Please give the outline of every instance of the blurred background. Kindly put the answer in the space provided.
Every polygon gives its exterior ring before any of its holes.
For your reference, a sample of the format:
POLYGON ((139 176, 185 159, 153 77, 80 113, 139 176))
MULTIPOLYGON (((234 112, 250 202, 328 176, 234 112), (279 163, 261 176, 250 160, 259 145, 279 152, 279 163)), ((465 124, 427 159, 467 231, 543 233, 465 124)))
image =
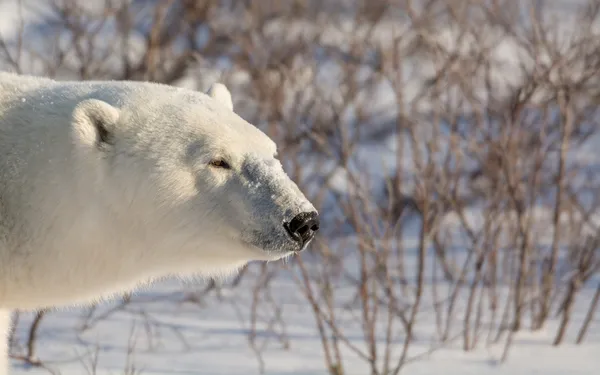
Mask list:
POLYGON ((235 111, 276 140, 285 169, 316 204, 322 216, 321 233, 306 252, 286 262, 249 264, 236 278, 188 281, 166 280, 115 300, 67 310, 16 313, 10 351, 16 374, 289 374, 302 375, 489 374, 597 374, 600 367, 600 185, 600 33, 599 0, 259 0, 0 0, 0 69, 64 80, 147 80, 204 91, 215 81, 226 83, 233 95, 235 111))

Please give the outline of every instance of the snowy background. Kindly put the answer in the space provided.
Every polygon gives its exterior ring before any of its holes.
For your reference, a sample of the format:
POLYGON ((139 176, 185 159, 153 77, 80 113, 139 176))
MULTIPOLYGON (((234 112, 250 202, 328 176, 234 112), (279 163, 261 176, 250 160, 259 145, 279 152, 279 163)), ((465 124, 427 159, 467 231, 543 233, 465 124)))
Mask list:
POLYGON ((250 264, 235 280, 165 280, 117 300, 66 310, 16 313, 11 352, 16 374, 348 374, 512 374, 597 374, 600 367, 600 312, 596 311, 600 294, 600 180, 597 172, 600 159, 600 55, 599 2, 582 0, 489 1, 383 0, 231 1, 221 0, 0 0, 0 63, 3 70, 67 79, 151 80, 204 91, 216 80, 226 83, 233 93, 236 111, 277 140, 286 169, 316 204, 323 217, 322 232, 308 251, 286 263, 250 264))

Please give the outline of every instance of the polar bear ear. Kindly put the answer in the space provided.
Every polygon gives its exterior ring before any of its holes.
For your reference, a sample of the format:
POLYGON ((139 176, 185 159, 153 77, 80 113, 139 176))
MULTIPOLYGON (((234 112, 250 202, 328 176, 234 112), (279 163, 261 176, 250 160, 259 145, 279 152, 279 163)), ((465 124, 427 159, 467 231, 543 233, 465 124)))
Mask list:
POLYGON ((101 147, 105 145, 113 144, 113 131, 119 117, 119 110, 111 105, 103 101, 95 99, 87 99, 77 104, 72 114, 73 122, 73 128, 74 136, 82 143, 91 146, 101 147))
POLYGON ((211 97, 227 107, 229 109, 233 112, 233 106, 232 97, 229 91, 225 85, 221 83, 213 83, 209 89, 207 93, 211 97))

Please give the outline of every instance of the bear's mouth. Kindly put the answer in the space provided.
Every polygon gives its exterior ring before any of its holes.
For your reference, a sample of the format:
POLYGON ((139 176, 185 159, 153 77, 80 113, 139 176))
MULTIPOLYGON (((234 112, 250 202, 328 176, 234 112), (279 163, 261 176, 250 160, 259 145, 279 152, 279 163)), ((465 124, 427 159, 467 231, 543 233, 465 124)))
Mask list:
POLYGON ((259 251, 264 254, 274 255, 278 258, 289 254, 290 253, 296 253, 304 250, 310 241, 302 243, 292 238, 287 232, 279 233, 276 237, 268 236, 261 232, 255 230, 248 235, 242 236, 242 242, 247 246, 259 251))

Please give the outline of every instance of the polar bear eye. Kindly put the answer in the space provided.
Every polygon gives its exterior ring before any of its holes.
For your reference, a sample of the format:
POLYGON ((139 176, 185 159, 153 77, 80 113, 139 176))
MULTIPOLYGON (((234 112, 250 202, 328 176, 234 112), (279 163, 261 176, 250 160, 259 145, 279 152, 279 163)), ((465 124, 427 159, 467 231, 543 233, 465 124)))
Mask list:
POLYGON ((214 159, 216 160, 212 160, 209 164, 214 167, 218 168, 229 169, 231 168, 229 164, 225 161, 222 159, 214 159))

